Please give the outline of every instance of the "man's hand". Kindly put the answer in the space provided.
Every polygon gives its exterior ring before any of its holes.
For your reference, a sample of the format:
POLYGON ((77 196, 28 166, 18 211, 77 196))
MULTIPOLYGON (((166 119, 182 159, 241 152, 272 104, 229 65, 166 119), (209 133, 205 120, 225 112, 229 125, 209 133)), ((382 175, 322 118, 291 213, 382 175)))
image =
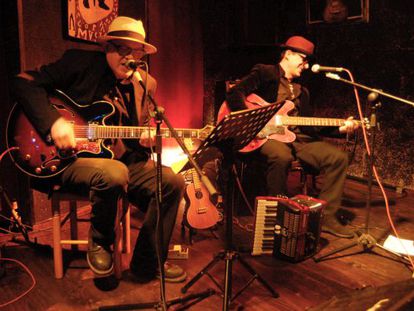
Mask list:
POLYGON ((52 125, 51 130, 51 136, 57 148, 62 149, 73 149, 76 147, 76 143, 75 138, 73 125, 67 121, 63 118, 60 118, 52 125))
POLYGON ((155 145, 155 141, 156 137, 155 138, 156 133, 154 129, 150 129, 152 130, 144 130, 141 135, 139 143, 143 146, 149 148, 155 145))
POLYGON ((352 134, 359 126, 359 123, 355 120, 354 120, 352 116, 346 119, 344 125, 340 127, 339 128, 340 133, 352 134))

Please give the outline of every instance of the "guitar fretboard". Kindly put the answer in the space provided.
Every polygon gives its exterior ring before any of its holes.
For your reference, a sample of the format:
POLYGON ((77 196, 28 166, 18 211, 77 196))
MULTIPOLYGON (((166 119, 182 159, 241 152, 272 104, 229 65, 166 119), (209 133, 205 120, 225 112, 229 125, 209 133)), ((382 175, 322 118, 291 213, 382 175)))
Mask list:
MULTIPOLYGON (((91 124, 87 126, 75 126, 75 136, 87 138, 91 140, 98 139, 139 139, 143 133, 149 131, 148 127, 109 126, 95 125, 91 124)), ((194 138, 192 139, 202 138, 200 134, 200 130, 190 129, 175 129, 175 130, 180 138, 194 138)), ((172 137, 170 129, 161 128, 161 135, 166 138, 172 137)), ((155 127, 150 129, 155 130, 155 127)))
POLYGON ((305 126, 340 126, 344 125, 345 120, 343 119, 331 118, 325 118, 303 117, 298 117, 282 116, 278 116, 277 114, 276 119, 276 123, 277 125, 286 126, 290 125, 305 126))
POLYGON ((195 190, 198 191, 201 189, 201 182, 199 177, 195 169, 191 169, 192 179, 194 186, 195 190))

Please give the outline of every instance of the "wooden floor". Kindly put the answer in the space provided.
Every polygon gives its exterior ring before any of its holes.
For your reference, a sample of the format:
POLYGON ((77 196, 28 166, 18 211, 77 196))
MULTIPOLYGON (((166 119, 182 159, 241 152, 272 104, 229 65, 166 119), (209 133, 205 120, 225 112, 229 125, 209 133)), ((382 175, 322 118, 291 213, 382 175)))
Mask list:
MULTIPOLYGON (((291 263, 268 256, 252 257, 248 253, 252 239, 252 232, 246 231, 246 225, 253 223, 252 217, 245 216, 238 219, 242 226, 234 225, 234 244, 242 258, 262 276, 281 297, 273 298, 270 293, 257 279, 235 299, 234 308, 250 310, 367 310, 381 299, 388 298, 382 302, 382 310, 389 310, 405 296, 406 300, 412 299, 414 287, 409 267, 400 262, 392 255, 376 247, 369 251, 364 252, 361 243, 355 246, 329 257, 329 259, 316 263, 312 258, 299 263, 291 263)), ((125 255, 123 261, 125 270, 121 282, 116 282, 113 278, 95 279, 87 268, 84 251, 71 261, 71 266, 76 266, 81 268, 68 268, 62 281, 54 279, 53 270, 50 230, 29 235, 32 240, 37 237, 39 245, 35 249, 23 244, 9 242, 3 249, 3 256, 21 261, 30 269, 36 280, 36 286, 25 297, 1 310, 95 310, 99 307, 159 301, 159 282, 155 281, 145 284, 135 283, 128 271, 129 256, 125 255)), ((189 245, 189 259, 173 261, 184 267, 188 274, 188 281, 212 260, 214 255, 224 247, 224 229, 221 224, 216 232, 218 239, 209 231, 197 231, 193 245, 189 245)), ((387 190, 388 195, 396 202, 391 207, 391 211, 401 237, 414 241, 414 193, 398 194, 392 190, 387 190)), ((6 274, 0 278, 0 304, 13 299, 30 286, 31 281, 26 272, 15 263, 5 265, 6 274)), ((360 183, 348 180, 345 194, 346 204, 355 206, 343 208, 345 217, 351 220, 352 228, 364 231, 365 208, 360 206, 364 201, 366 186, 360 183)), ((384 238, 390 233, 384 206, 378 200, 378 190, 374 187, 375 192, 370 222, 370 233, 374 236, 384 238)), ((249 281, 251 275, 237 259, 233 262, 232 284, 233 295, 249 281)), ((191 310, 221 310, 223 298, 217 293, 190 307, 191 310)), ((322 233, 321 250, 318 256, 356 240, 339 239, 322 233)), ((204 275, 190 288, 187 294, 201 292, 210 288, 220 292, 216 286, 208 276, 204 275)), ((221 285, 225 274, 224 261, 220 260, 208 271, 221 285)), ((168 300, 184 296, 181 291, 184 284, 166 284, 166 295, 168 300)), ((184 244, 180 232, 181 215, 179 215, 173 238, 174 244, 184 244)), ((138 220, 133 220, 133 239, 137 236, 140 214, 136 214, 138 220)), ((412 305, 403 309, 414 310, 412 305)))

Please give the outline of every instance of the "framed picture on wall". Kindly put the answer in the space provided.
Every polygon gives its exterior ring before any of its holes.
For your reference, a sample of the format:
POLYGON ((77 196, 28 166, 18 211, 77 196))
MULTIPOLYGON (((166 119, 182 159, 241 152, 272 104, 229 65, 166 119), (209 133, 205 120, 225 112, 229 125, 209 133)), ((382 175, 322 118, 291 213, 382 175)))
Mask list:
POLYGON ((306 16, 308 25, 317 24, 333 24, 357 22, 369 22, 369 0, 306 0, 306 16))
POLYGON ((96 42, 97 38, 103 36, 107 31, 109 25, 114 18, 118 16, 119 0, 63 0, 65 5, 66 13, 66 34, 69 38, 92 42, 96 42))

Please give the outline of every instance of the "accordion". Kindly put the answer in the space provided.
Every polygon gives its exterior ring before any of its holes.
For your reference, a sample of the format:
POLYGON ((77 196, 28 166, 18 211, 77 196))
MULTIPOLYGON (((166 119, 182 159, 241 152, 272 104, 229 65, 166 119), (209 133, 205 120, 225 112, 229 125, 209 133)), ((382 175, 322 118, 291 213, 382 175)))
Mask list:
POLYGON ((256 208, 254 228, 254 237, 252 255, 271 254, 278 258, 294 262, 300 261, 310 257, 316 254, 318 250, 323 212, 328 202, 303 195, 298 195, 291 198, 275 197, 264 196, 256 198, 255 204, 256 208))

